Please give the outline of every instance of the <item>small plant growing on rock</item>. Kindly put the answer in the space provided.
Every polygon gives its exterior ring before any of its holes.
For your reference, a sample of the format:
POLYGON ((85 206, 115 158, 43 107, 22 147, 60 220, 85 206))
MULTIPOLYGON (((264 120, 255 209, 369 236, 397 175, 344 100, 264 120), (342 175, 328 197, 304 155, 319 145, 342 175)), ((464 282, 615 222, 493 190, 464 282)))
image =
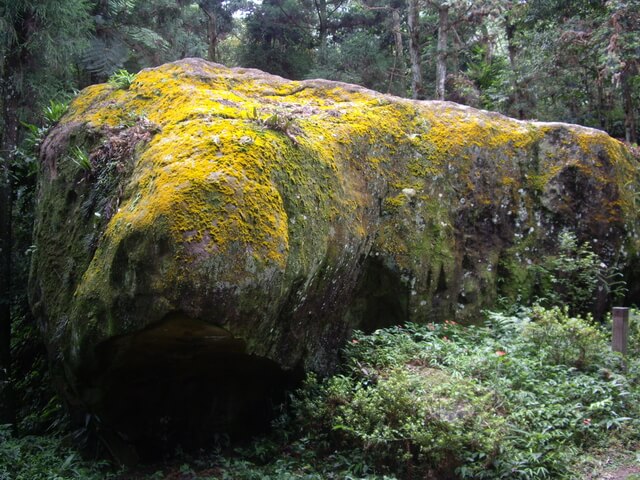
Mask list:
POLYGON ((71 155, 70 157, 73 162, 77 165, 86 173, 90 173, 92 170, 92 164, 88 154, 83 149, 76 145, 71 151, 71 155))
POLYGON ((257 123, 261 127, 274 131, 280 132, 286 135, 296 146, 298 143, 297 139, 294 134, 296 130, 295 119, 286 112, 276 111, 271 112, 268 116, 261 117, 256 107, 253 107, 251 111, 247 114, 247 118, 252 121, 257 123))
POLYGON ((136 74, 130 73, 124 69, 120 69, 115 72, 109 77, 108 82, 109 84, 117 89, 121 89, 125 90, 129 88, 135 78, 136 74))
POLYGON ((26 134, 23 146, 23 153, 27 152, 37 153, 41 143, 53 125, 57 123, 67 111, 69 106, 69 101, 64 101, 50 100, 49 104, 43 108, 41 114, 44 119, 44 125, 38 125, 25 122, 20 123, 26 130, 26 134))
POLYGON ((67 111, 69 106, 68 102, 63 102, 52 100, 50 100, 49 104, 44 108, 42 113, 45 120, 48 125, 52 125, 58 122, 67 111))

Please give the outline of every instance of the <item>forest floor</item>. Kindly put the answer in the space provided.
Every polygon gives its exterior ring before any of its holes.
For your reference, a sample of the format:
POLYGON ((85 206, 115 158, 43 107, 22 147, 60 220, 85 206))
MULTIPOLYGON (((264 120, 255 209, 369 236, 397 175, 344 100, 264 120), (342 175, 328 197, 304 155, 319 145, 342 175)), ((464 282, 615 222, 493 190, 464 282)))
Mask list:
MULTIPOLYGON (((205 478, 221 478, 221 471, 218 469, 209 469, 201 471, 192 471, 186 472, 182 470, 180 465, 169 466, 167 465, 163 468, 152 470, 148 469, 138 470, 134 470, 118 475, 115 480, 147 480, 151 479, 156 480, 197 480, 205 478)), ((640 480, 640 465, 636 461, 635 464, 609 466, 605 466, 592 471, 584 473, 583 480, 640 480)), ((630 461, 635 462, 632 458, 630 461)))
POLYGON ((606 469, 593 475, 588 475, 583 478, 586 480, 640 480, 640 466, 626 466, 614 468, 613 470, 606 469))
POLYGON ((636 452, 626 451, 608 450, 586 460, 579 470, 582 474, 581 478, 584 480, 640 480, 640 451, 636 452))
MULTIPOLYGON (((582 480, 640 480, 640 452, 611 450, 606 450, 595 455, 584 459, 577 472, 582 480)), ((220 468, 192 469, 186 462, 177 460, 159 464, 143 466, 122 472, 115 476, 114 480, 199 480, 215 478, 233 478, 234 472, 226 471, 220 468)), ((288 478, 297 478, 293 476, 288 478)))

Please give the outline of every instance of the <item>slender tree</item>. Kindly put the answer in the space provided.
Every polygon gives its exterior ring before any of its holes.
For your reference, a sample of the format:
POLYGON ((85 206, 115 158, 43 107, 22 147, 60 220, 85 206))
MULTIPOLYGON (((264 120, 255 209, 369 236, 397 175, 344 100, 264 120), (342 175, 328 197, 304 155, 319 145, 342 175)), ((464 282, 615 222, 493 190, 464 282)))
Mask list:
POLYGON ((508 96, 507 112, 516 111, 517 118, 522 119, 526 118, 522 101, 524 95, 521 89, 522 85, 519 78, 517 57, 518 49, 516 42, 517 25, 515 20, 516 14, 511 10, 506 12, 503 17, 506 42, 507 44, 508 58, 511 72, 510 73, 511 95, 508 96))
POLYGON ((420 37, 419 18, 420 7, 419 0, 407 0, 408 14, 409 46, 409 52, 411 67, 411 76, 412 80, 411 84, 412 98, 417 99, 424 98, 422 74, 421 51, 420 37))
POLYGON ((327 5, 327 0, 314 0, 314 5, 318 21, 318 40, 319 62, 322 64, 326 63, 327 59, 327 40, 329 28, 328 22, 329 16, 327 5))
POLYGON ((368 12, 383 12, 384 16, 378 17, 378 21, 385 19, 385 25, 380 25, 384 32, 390 32, 393 38, 393 65, 389 69, 387 83, 387 93, 394 91, 406 96, 406 73, 407 68, 405 56, 405 50, 403 36, 403 25, 406 19, 407 7, 406 0, 387 0, 383 1, 369 0, 363 0, 363 4, 368 12))
POLYGON ((389 92, 396 77, 399 79, 400 89, 401 91, 405 91, 405 76, 406 64, 405 60, 402 33, 401 17, 399 8, 392 8, 392 27, 394 39, 394 64, 389 77, 389 83, 388 90, 389 92))
POLYGON ((200 9, 205 15, 207 19, 207 38, 208 42, 207 59, 213 62, 220 62, 219 49, 219 45, 222 37, 232 29, 233 13, 243 8, 246 8, 246 2, 241 0, 199 0, 198 5, 200 9))
POLYGON ((485 18, 492 14, 496 6, 496 0, 427 0, 427 5, 437 13, 436 77, 435 84, 435 98, 439 100, 446 100, 446 88, 449 72, 455 77, 459 72, 461 50, 470 48, 463 40, 463 36, 459 32, 465 29, 472 41, 478 41, 478 34, 485 18), (455 47, 451 50, 450 42, 455 47))
POLYGON ((438 29, 437 52, 436 84, 435 95, 436 99, 441 100, 445 100, 445 87, 447 75, 448 38, 449 36, 449 11, 450 7, 448 3, 444 2, 437 5, 438 15, 438 29))
POLYGON ((13 195, 11 177, 11 156, 17 142, 17 127, 14 116, 10 112, 16 109, 14 97, 11 87, 9 75, 5 73, 2 77, 0 88, 2 99, 2 115, 4 120, 0 148, 0 285, 0 424, 14 424, 15 416, 14 397, 11 385, 11 292, 12 222, 11 213, 13 201, 13 195))
POLYGON ((313 0, 313 6, 316 14, 317 32, 318 64, 324 65, 328 60, 328 38, 332 28, 331 24, 334 16, 348 3, 348 0, 313 0))

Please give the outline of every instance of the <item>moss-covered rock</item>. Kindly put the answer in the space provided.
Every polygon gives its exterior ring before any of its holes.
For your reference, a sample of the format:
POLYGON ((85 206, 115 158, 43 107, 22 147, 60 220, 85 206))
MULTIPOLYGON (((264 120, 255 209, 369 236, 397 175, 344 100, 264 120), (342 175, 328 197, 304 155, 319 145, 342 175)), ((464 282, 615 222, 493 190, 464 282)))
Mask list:
POLYGON ((234 345, 234 352, 264 358, 287 370, 299 366, 324 371, 331 367, 339 347, 352 327, 374 328, 394 322, 446 319, 472 320, 501 295, 518 296, 530 291, 523 270, 553 249, 560 229, 572 229, 581 240, 590 240, 604 260, 624 266, 638 261, 638 168, 621 143, 599 131, 573 125, 524 122, 446 102, 422 102, 399 99, 351 85, 317 80, 293 82, 252 70, 226 68, 200 60, 189 59, 141 71, 127 90, 104 84, 86 88, 44 143, 30 292, 33 308, 41 322, 51 351, 65 368, 74 396, 93 406, 101 403, 97 379, 118 352, 148 344, 125 340, 152 329, 149 339, 175 335, 174 318, 188 318, 200 325, 180 330, 187 345, 203 341, 210 325, 232 340, 211 345, 234 345))

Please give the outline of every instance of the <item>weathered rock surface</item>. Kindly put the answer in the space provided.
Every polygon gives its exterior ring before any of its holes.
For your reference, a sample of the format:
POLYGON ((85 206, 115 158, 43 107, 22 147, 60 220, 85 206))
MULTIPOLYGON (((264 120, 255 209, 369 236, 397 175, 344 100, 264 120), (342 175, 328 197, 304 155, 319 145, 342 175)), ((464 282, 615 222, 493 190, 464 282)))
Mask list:
MULTIPOLYGON (((565 227, 592 243, 606 261, 629 267, 638 261, 638 168, 622 144, 599 131, 568 124, 524 122, 450 103, 402 100, 349 85, 323 81, 292 82, 253 70, 229 69, 200 60, 189 59, 140 72, 126 91, 103 83, 85 89, 43 145, 36 242, 30 289, 33 308, 41 323, 51 352, 65 369, 71 397, 111 419, 137 414, 112 408, 113 393, 124 383, 139 385, 152 369, 160 380, 169 368, 173 379, 191 370, 223 385, 231 366, 244 372, 291 370, 300 366, 326 372, 351 328, 368 329, 409 320, 417 322, 443 319, 474 320, 482 308, 491 307, 498 297, 530 294, 522 271, 555 247, 558 233, 565 227)), ((239 405, 223 407, 212 416, 230 414, 239 405)))

